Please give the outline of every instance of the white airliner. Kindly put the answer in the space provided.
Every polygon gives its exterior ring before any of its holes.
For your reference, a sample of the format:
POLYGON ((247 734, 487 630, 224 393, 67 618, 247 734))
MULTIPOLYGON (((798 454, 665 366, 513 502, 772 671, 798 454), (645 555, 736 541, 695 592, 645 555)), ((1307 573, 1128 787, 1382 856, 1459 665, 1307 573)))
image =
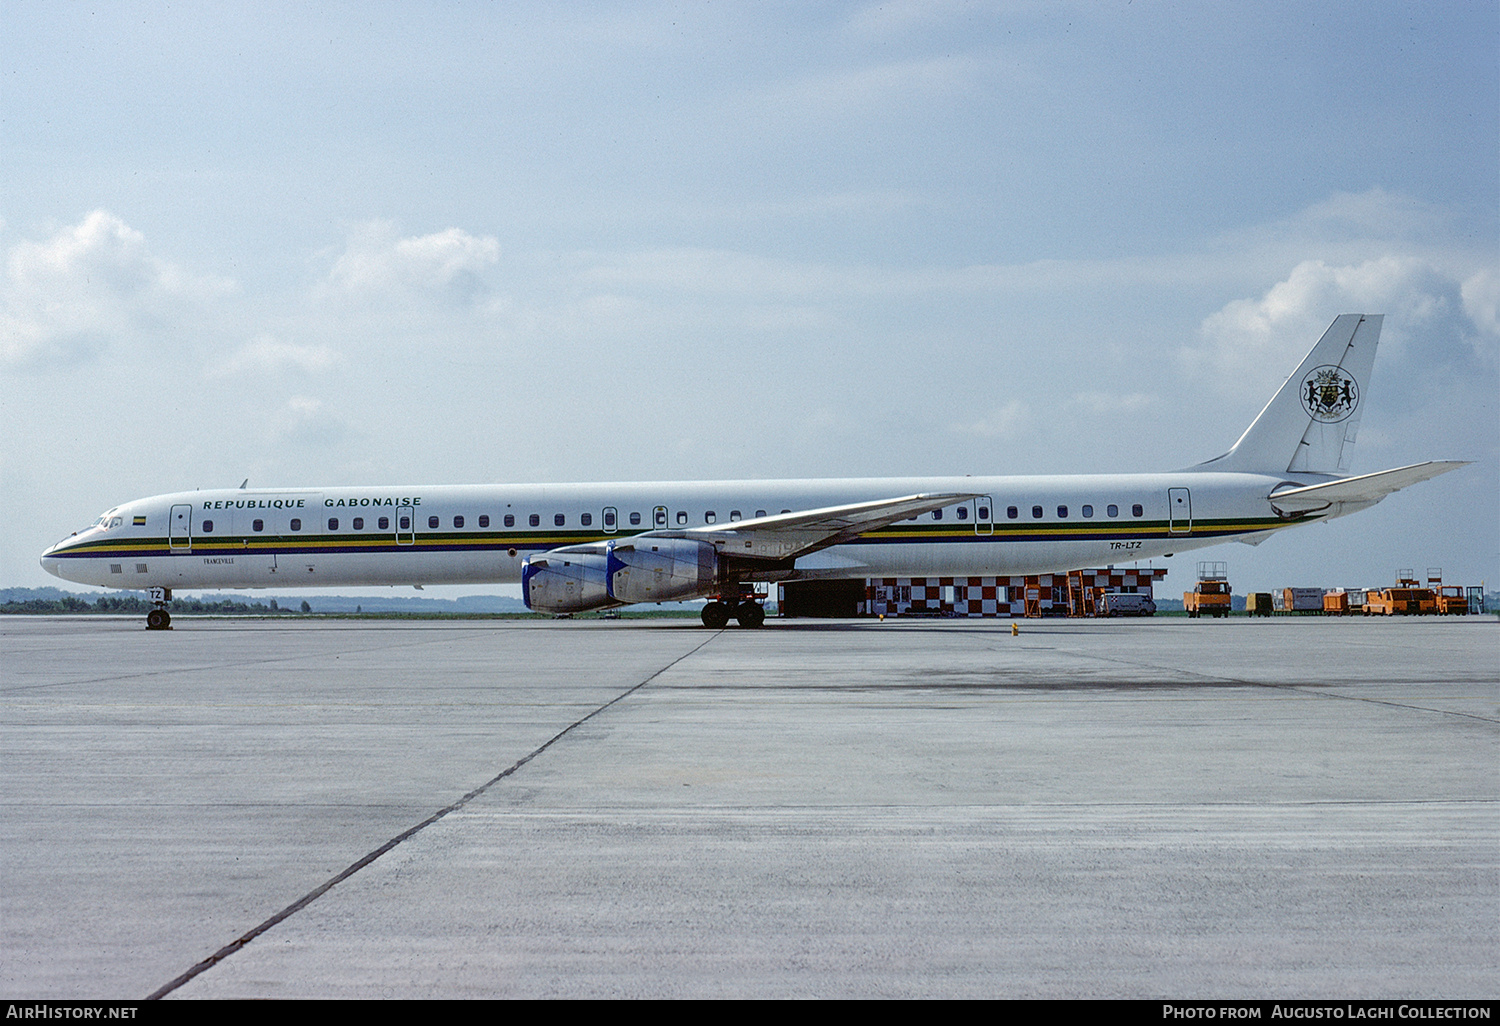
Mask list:
POLYGON ((42 567, 61 578, 90 585, 151 589, 155 603, 147 626, 168 627, 170 589, 521 583, 526 604, 536 611, 571 613, 641 603, 709 598, 701 617, 709 627, 760 626, 765 614, 749 588, 756 582, 908 576, 1004 576, 1043 573, 1162 556, 1230 540, 1258 543, 1275 530, 1356 512, 1402 488, 1464 465, 1462 461, 1434 461, 1357 476, 1345 476, 1383 320, 1380 315, 1340 315, 1227 454, 1185 470, 1152 474, 394 487, 246 489, 183 492, 132 501, 107 510, 93 525, 55 544, 41 556, 42 567))

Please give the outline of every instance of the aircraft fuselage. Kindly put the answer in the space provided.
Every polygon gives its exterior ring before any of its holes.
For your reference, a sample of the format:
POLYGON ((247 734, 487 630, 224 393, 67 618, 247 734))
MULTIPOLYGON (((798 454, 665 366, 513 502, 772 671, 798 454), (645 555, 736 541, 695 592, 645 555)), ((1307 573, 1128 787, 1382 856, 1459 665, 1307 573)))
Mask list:
POLYGON ((977 496, 862 534, 859 538, 786 561, 742 570, 740 580, 1030 574, 1153 558, 1289 526, 1324 514, 1284 517, 1267 498, 1278 487, 1324 481, 1327 475, 1270 475, 1192 471, 1162 474, 450 486, 193 491, 135 500, 109 510, 95 525, 59 542, 43 555, 43 565, 58 577, 84 584, 126 588, 220 588, 517 583, 529 555, 593 542, 736 523, 774 514, 924 493, 951 493, 977 496))

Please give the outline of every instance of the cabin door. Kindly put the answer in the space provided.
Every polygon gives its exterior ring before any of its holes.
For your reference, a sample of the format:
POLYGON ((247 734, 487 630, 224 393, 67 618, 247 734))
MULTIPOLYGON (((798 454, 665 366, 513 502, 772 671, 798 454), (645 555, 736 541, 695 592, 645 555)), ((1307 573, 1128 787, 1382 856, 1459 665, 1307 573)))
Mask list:
POLYGON ((185 552, 191 550, 191 522, 192 506, 188 504, 172 505, 170 514, 169 543, 171 551, 181 551, 185 552))
POLYGON ((1191 532, 1192 520, 1189 488, 1168 488, 1169 512, 1169 535, 1185 535, 1191 532))

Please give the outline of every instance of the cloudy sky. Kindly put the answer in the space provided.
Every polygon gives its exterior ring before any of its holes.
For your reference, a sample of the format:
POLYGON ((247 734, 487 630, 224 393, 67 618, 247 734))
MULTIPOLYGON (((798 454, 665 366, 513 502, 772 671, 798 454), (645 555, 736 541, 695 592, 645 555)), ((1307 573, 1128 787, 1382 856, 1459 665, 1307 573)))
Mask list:
POLYGON ((1337 313, 1388 315, 1352 468, 1360 473, 1437 457, 1478 461, 1347 520, 1168 560, 1182 591, 1200 554, 1228 560, 1236 589, 1389 582, 1398 567, 1443 566, 1450 581, 1500 583, 1500 17, 1494 2, 1263 2, 565 3, 64 4, 8 0, 0 9, 0 495, 0 586, 57 585, 36 563, 41 549, 125 498, 202 487, 655 479, 1169 470, 1224 452, 1337 313))

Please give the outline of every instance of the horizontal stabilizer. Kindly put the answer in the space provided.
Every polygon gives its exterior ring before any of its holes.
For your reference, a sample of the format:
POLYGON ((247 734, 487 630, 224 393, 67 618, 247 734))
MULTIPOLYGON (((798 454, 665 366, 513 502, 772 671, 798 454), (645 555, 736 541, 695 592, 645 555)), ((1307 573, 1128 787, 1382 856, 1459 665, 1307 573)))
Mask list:
POLYGON ((1374 504, 1395 491, 1467 465, 1469 461, 1429 461, 1417 464, 1309 486, 1297 487, 1272 493, 1269 500, 1280 512, 1310 512, 1324 509, 1336 503, 1374 504))

